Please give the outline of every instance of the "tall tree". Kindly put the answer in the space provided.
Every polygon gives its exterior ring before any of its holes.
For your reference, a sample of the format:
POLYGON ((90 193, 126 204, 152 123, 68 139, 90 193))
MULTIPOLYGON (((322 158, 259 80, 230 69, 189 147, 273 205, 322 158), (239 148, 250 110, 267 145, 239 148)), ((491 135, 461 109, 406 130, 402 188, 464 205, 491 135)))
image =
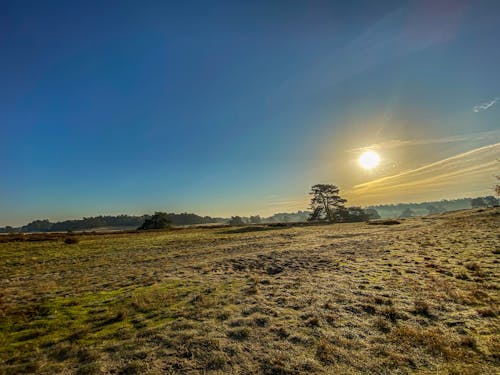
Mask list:
POLYGON ((313 211, 308 219, 312 221, 321 220, 326 220, 330 222, 337 221, 338 212, 344 209, 344 204, 348 201, 340 197, 339 193, 339 189, 337 186, 329 184, 317 184, 312 186, 309 194, 312 195, 311 200, 310 207, 313 211))

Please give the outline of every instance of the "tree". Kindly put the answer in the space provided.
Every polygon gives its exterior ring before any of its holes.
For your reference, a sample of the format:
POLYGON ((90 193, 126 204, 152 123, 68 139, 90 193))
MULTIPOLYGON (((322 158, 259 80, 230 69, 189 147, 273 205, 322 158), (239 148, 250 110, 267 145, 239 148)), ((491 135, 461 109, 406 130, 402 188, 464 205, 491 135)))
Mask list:
MULTIPOLYGON (((500 196, 500 184, 496 184, 495 189, 496 194, 499 196, 500 196)), ((500 176, 496 176, 497 180, 500 180, 500 176)))
POLYGON ((472 208, 486 207, 487 205, 487 203, 483 200, 484 199, 479 197, 477 198, 472 199, 470 203, 472 208))
POLYGON ((487 196, 483 198, 483 200, 487 205, 489 207, 493 207, 498 206, 499 203, 498 199, 493 196, 487 196))
POLYGON ((317 184, 311 187, 311 192, 308 194, 312 195, 310 206, 313 212, 311 214, 308 220, 313 221, 325 220, 332 222, 339 221, 338 212, 344 209, 344 205, 347 201, 339 196, 339 188, 334 185, 328 184, 317 184))
POLYGON ((431 204, 430 204, 426 206, 426 208, 428 211, 428 215, 437 214, 442 212, 442 210, 441 210, 435 206, 431 204))
POLYGON ((364 210, 370 220, 378 219, 382 218, 381 217, 376 209, 370 208, 368 208, 364 210))
POLYGON ((399 218, 408 218, 414 216, 414 212, 409 208, 408 207, 400 214, 399 218))
POLYGON ((171 222, 169 218, 168 219, 168 214, 164 212, 155 212, 155 214, 150 218, 145 219, 144 223, 138 228, 139 230, 162 229, 170 227, 171 222))
POLYGON ((243 219, 239 216, 232 216, 230 220, 229 221, 229 225, 240 225, 244 224, 243 219))
POLYGON ((50 231, 53 225, 48 219, 44 219, 46 220, 36 220, 22 227, 22 231, 27 232, 46 232, 50 231))
MULTIPOLYGON (((497 196, 500 196, 500 184, 497 183, 494 188, 495 192, 497 196)), ((496 177, 497 181, 500 181, 500 175, 497 175, 496 177)), ((500 159, 497 159, 498 162, 500 162, 500 159)))
POLYGON ((337 218, 336 216, 337 221, 348 222, 360 222, 369 220, 369 215, 361 207, 353 206, 354 207, 341 208, 336 212, 337 218))
POLYGON ((249 221, 251 223, 256 224, 260 224, 261 222, 261 217, 258 215, 254 216, 250 216, 249 221))

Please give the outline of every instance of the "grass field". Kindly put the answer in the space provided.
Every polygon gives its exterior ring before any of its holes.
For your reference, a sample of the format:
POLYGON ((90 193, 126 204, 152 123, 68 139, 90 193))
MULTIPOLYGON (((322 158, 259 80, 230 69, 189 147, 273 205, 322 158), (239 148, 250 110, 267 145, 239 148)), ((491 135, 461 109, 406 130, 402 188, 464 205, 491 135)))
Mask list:
POLYGON ((406 220, 398 225, 368 225, 364 223, 282 228, 251 227, 191 229, 146 233, 105 234, 78 236, 79 243, 67 244, 60 238, 32 242, 24 241, 0 243, 0 373, 155 374, 231 373, 236 374, 373 373, 497 374, 500 363, 500 334, 499 305, 500 209, 466 211, 406 220))

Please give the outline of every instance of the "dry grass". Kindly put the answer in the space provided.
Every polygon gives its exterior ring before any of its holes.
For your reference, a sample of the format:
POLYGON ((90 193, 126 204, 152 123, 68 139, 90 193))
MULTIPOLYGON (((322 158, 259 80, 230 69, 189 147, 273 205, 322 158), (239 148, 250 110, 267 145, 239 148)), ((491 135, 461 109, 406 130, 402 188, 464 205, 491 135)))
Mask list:
POLYGON ((495 373, 500 365, 498 251, 500 240, 498 230, 498 208, 482 211, 470 211, 403 220, 400 225, 370 225, 363 223, 334 225, 219 228, 200 228, 142 233, 79 235, 77 243, 64 244, 65 234, 12 237, 11 241, 0 243, 0 373, 83 374, 189 374, 220 373, 293 374, 316 373, 424 373, 469 374, 495 373))

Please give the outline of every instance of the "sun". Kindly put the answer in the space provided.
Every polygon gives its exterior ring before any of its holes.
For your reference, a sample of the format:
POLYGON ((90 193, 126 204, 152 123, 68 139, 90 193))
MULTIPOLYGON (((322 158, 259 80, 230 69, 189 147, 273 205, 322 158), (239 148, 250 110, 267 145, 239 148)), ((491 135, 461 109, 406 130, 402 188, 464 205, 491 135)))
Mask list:
POLYGON ((378 166, 380 162, 380 158, 379 154, 374 151, 369 150, 364 152, 360 155, 358 162, 359 161, 360 166, 368 170, 372 169, 378 166))

